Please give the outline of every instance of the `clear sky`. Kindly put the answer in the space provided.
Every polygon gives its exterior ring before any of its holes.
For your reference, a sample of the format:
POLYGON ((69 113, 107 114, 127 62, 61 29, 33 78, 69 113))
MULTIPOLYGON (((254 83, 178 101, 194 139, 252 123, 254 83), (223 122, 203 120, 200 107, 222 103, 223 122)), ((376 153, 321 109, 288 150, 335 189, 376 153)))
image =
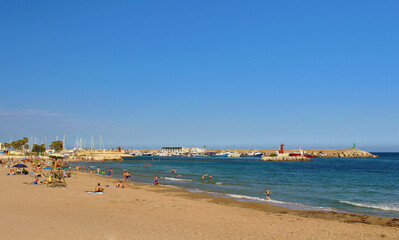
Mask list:
POLYGON ((107 147, 112 136, 112 144, 128 147, 157 147, 168 145, 251 148, 277 148, 282 141, 289 148, 308 147, 347 148, 355 142, 359 148, 372 151, 399 151, 399 0, 376 1, 233 1, 163 1, 0 1, 0 141, 35 135, 41 141, 46 136, 49 141, 66 136, 68 146, 73 145, 77 136, 85 137, 89 141, 93 135, 97 144, 100 133, 107 147))

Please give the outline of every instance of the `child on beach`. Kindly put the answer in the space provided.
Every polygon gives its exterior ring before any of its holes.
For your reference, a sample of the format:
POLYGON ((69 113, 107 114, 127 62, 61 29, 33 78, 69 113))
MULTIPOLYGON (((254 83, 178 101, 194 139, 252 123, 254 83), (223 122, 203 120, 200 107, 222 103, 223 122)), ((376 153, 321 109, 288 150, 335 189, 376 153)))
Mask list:
POLYGON ((154 179, 154 185, 159 185, 159 180, 157 174, 154 179))

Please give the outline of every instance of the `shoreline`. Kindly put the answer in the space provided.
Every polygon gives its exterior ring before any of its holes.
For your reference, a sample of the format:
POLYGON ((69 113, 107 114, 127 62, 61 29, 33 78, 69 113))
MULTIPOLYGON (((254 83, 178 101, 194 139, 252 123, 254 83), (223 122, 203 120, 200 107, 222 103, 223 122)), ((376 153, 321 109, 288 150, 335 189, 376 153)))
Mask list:
MULTIPOLYGON (((245 190, 241 189, 224 188, 219 185, 237 185, 237 181, 230 182, 226 179, 217 178, 212 181, 200 179, 200 175, 191 177, 192 171, 187 171, 183 173, 181 179, 175 179, 172 174, 168 170, 145 172, 141 172, 140 168, 133 167, 131 168, 126 165, 119 167, 119 163, 98 163, 90 162, 80 162, 79 165, 94 165, 94 169, 99 167, 103 170, 111 168, 114 168, 114 177, 122 177, 122 170, 133 171, 134 180, 142 183, 151 184, 155 175, 159 175, 160 183, 182 189, 191 192, 198 192, 213 196, 233 199, 237 201, 254 202, 288 208, 292 210, 317 211, 327 212, 332 211, 339 213, 355 214, 368 216, 390 218, 399 218, 397 209, 387 208, 383 205, 375 205, 378 203, 365 203, 369 205, 354 205, 359 201, 354 201, 349 198, 335 198, 335 196, 331 196, 327 199, 334 201, 322 202, 308 201, 296 198, 294 189, 288 189, 288 192, 292 194, 289 197, 285 196, 282 197, 277 195, 270 201, 266 201, 265 196, 256 186, 245 190), (383 206, 378 208, 375 206, 383 206), (188 174, 188 176, 183 175, 188 174)), ((140 165, 140 160, 136 162, 140 165)), ((193 171, 198 173, 198 171, 193 171)))
POLYGON ((0 196, 0 210, 3 214, 0 224, 0 233, 8 239, 45 239, 57 237, 57 239, 123 239, 139 238, 186 239, 261 239, 267 238, 302 239, 316 238, 335 239, 371 238, 395 239, 399 237, 399 220, 395 219, 353 214, 294 210, 263 203, 243 202, 228 198, 211 196, 204 193, 195 193, 182 189, 136 182, 124 182, 126 188, 120 189, 113 187, 118 180, 95 175, 91 178, 89 173, 73 172, 72 178, 66 178, 67 188, 51 188, 41 185, 26 185, 21 182, 33 180, 28 176, 5 176, 8 169, 0 168, 0 192, 5 193, 0 196), (97 181, 106 186, 104 195, 88 194, 83 191, 93 191, 97 181), (18 236, 14 235, 15 228, 25 229, 18 236))
MULTIPOLYGON (((214 203, 223 203, 225 198, 227 203, 233 201, 242 207, 250 208, 254 205, 264 204, 269 206, 262 207, 257 205, 256 209, 269 210, 274 207, 277 208, 273 211, 289 213, 290 212, 299 215, 310 215, 314 212, 316 216, 320 216, 324 214, 330 214, 335 217, 340 216, 347 222, 349 218, 354 217, 350 221, 368 224, 380 225, 382 226, 399 227, 399 218, 356 213, 350 212, 340 211, 336 209, 332 210, 327 210, 327 207, 326 210, 315 210, 319 208, 323 209, 323 207, 317 207, 304 205, 304 206, 312 209, 299 209, 291 208, 288 206, 280 206, 290 204, 287 202, 276 203, 265 199, 263 200, 240 199, 233 196, 228 196, 233 194, 211 192, 198 189, 199 190, 172 185, 165 184, 161 182, 159 186, 154 186, 156 187, 181 190, 183 193, 198 195, 196 198, 200 198, 199 194, 205 199, 210 198, 208 197, 216 198, 214 203), (370 222, 364 221, 370 218, 370 222), (216 200, 216 199, 220 198, 220 201, 216 200)), ((125 185, 131 183, 136 183, 148 186, 153 186, 153 184, 139 181, 123 181, 124 178, 118 178, 114 177, 110 179, 105 175, 92 174, 99 178, 103 178, 107 180, 112 181, 116 184, 118 181, 122 181, 125 185)), ((79 173, 89 176, 91 173, 79 171, 79 173)), ((76 169, 72 172, 76 173, 76 169)), ((301 205, 300 203, 295 203, 301 205)))

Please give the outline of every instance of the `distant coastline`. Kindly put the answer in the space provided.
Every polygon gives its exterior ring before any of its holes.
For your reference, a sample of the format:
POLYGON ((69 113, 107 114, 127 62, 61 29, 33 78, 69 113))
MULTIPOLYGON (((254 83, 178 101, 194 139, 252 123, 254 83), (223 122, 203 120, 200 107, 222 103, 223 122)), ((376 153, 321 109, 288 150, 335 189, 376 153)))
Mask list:
MULTIPOLYGON (((219 154, 229 154, 229 157, 238 157, 247 156, 254 153, 262 154, 262 160, 271 161, 302 161, 311 160, 308 156, 323 158, 375 158, 379 156, 366 151, 350 148, 352 149, 300 149, 301 156, 292 157, 291 154, 296 154, 300 151, 297 149, 285 149, 283 154, 275 154, 280 151, 277 149, 260 149, 256 150, 250 149, 204 149, 200 155, 201 156, 211 156, 219 154)), ((162 149, 122 149, 119 151, 118 149, 112 150, 94 150, 83 149, 79 150, 67 150, 60 152, 70 156, 69 160, 74 160, 83 161, 88 160, 93 161, 121 161, 123 158, 128 157, 144 155, 157 157, 162 156, 162 149)), ((22 152, 16 152, 12 151, 4 156, 23 156, 27 154, 22 152)), ((192 156, 190 152, 186 154, 180 154, 180 156, 192 156)), ((175 155, 166 155, 169 156, 177 156, 175 155)))
MULTIPOLYGON (((128 157, 133 155, 128 154, 134 152, 139 152, 143 154, 150 154, 157 158, 157 154, 161 153, 162 149, 125 149, 120 152, 111 151, 105 152, 101 152, 86 151, 78 152, 77 157, 83 157, 90 158, 90 160, 122 160, 122 157, 128 157)), ((312 155, 316 157, 331 158, 375 158, 379 156, 362 150, 356 149, 303 149, 302 151, 312 155)), ((232 153, 236 153, 238 156, 244 154, 248 154, 254 151, 249 149, 216 149, 214 150, 206 150, 203 152, 207 153, 211 152, 216 153, 223 153, 227 152, 232 153)), ((270 156, 274 154, 280 150, 274 149, 261 149, 255 151, 263 154, 263 158, 268 158, 271 160, 281 161, 282 159, 277 156, 275 158, 270 156)), ((288 154, 297 152, 297 149, 288 149, 284 152, 288 154)), ((296 160, 310 160, 303 157, 301 157, 296 160)), ((290 161, 295 160, 295 159, 290 159, 290 161)))

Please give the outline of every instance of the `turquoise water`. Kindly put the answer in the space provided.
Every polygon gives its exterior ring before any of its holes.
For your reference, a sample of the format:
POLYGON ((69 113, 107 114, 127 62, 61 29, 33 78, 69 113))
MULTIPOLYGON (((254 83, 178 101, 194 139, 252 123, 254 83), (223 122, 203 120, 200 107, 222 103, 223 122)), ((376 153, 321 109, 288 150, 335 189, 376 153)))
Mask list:
POLYGON ((121 177, 124 168, 133 175, 133 181, 152 182, 155 175, 159 175, 161 184, 180 187, 193 191, 203 192, 214 195, 230 197, 244 201, 266 202, 264 193, 265 188, 272 190, 271 201, 266 201, 272 204, 298 209, 350 212, 380 216, 399 217, 399 153, 377 153, 381 158, 373 159, 356 159, 316 158, 312 161, 300 162, 265 162, 255 158, 214 158, 210 157, 202 158, 167 157, 137 157, 136 160, 119 162, 93 162, 85 163, 86 167, 106 169, 113 168, 116 177, 121 177), (205 173, 213 175, 213 180, 202 180, 201 176, 205 173), (176 168, 182 179, 172 178, 177 175, 171 173, 172 168, 176 168), (151 164, 151 167, 142 167, 147 163, 151 164))

